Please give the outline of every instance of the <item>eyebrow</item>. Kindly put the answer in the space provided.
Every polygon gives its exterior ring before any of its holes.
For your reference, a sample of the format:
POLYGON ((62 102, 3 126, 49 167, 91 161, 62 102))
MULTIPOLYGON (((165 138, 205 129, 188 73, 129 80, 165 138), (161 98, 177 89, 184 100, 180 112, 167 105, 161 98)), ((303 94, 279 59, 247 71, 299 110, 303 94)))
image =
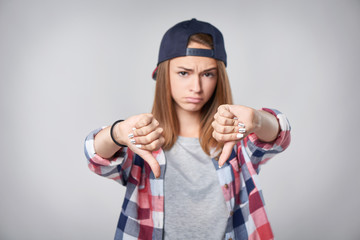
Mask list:
MULTIPOLYGON (((180 66, 177 67, 186 71, 189 71, 190 72, 194 70, 192 69, 180 66)), ((215 70, 217 70, 217 67, 213 67, 213 68, 206 69, 203 71, 201 72, 207 72, 215 70)))

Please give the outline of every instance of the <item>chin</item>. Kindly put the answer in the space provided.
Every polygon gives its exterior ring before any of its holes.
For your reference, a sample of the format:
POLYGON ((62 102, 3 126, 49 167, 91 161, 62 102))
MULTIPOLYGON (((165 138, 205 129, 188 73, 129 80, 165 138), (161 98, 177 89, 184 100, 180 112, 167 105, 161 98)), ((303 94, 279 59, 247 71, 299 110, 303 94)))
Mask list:
POLYGON ((204 105, 197 105, 195 106, 185 106, 181 107, 186 111, 191 112, 197 112, 201 110, 203 106, 204 105))
POLYGON ((205 104, 200 103, 200 104, 187 103, 184 103, 180 104, 176 104, 177 106, 177 108, 182 109, 184 111, 189 112, 193 112, 193 113, 201 111, 201 110, 204 105, 205 104))

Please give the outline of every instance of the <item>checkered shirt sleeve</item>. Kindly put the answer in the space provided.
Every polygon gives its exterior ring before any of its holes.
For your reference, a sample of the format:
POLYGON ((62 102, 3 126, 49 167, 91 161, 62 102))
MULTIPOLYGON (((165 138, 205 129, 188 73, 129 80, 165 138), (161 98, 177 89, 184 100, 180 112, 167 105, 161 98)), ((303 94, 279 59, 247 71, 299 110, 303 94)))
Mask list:
POLYGON ((255 134, 251 134, 246 138, 244 139, 244 143, 245 149, 254 167, 254 169, 258 171, 258 167, 262 164, 266 163, 270 159, 277 154, 285 150, 289 146, 291 138, 290 133, 291 128, 288 120, 285 115, 277 110, 273 109, 266 108, 262 108, 262 110, 268 112, 276 117, 279 123, 280 129, 279 135, 274 141, 269 143, 267 142, 261 142, 255 134))
POLYGON ((96 154, 94 147, 94 139, 97 133, 106 127, 102 127, 93 131, 87 136, 85 140, 84 151, 87 161, 89 169, 95 173, 101 176, 106 177, 115 181, 123 185, 126 185, 130 172, 131 168, 132 158, 132 152, 127 149, 129 148, 122 148, 111 158, 107 159, 103 158, 96 154))

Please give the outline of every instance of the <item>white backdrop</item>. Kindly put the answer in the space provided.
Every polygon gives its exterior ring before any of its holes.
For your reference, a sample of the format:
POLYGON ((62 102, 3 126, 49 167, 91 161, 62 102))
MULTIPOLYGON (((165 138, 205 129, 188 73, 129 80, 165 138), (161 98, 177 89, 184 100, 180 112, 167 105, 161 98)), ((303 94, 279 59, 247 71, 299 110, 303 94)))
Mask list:
POLYGON ((228 55, 228 69, 235 102, 256 108, 265 107, 277 108, 287 115, 292 125, 292 142, 289 149, 262 167, 261 176, 269 217, 277 239, 360 239, 359 203, 360 199, 358 169, 360 165, 357 149, 359 135, 360 5, 359 1, 120 1, 18 1, 0 0, 0 136, 1 158, 0 239, 113 239, 125 189, 116 183, 93 174, 88 170, 83 152, 83 142, 86 135, 95 128, 110 124, 115 120, 151 110, 154 86, 151 74, 156 64, 159 44, 164 32, 176 23, 193 18, 212 23, 223 32, 228 55))

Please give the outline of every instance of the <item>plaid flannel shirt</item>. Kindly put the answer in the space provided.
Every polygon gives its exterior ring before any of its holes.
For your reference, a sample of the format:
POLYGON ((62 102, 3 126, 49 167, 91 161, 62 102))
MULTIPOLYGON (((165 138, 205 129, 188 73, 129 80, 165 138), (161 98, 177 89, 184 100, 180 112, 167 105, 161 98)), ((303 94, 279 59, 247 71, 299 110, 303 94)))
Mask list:
MULTIPOLYGON (((217 159, 212 159, 219 179, 219 185, 222 189, 229 213, 224 239, 250 240, 261 239, 273 239, 273 235, 264 206, 264 202, 258 176, 260 166, 276 154, 286 149, 290 142, 290 126, 286 117, 277 110, 262 108, 266 111, 276 116, 279 122, 281 130, 277 139, 271 143, 260 142, 255 134, 251 134, 235 145, 232 154, 222 168, 218 167, 217 159)), ((156 180, 148 164, 140 157, 127 148, 123 148, 110 159, 104 159, 95 153, 93 144, 95 135, 103 128, 100 128, 90 133, 85 141, 85 152, 88 162, 88 167, 97 174, 114 180, 125 186, 126 191, 122 208, 115 235, 115 239, 163 239, 164 215, 164 178, 166 159, 162 149, 152 153, 161 166, 161 176, 156 180)))

